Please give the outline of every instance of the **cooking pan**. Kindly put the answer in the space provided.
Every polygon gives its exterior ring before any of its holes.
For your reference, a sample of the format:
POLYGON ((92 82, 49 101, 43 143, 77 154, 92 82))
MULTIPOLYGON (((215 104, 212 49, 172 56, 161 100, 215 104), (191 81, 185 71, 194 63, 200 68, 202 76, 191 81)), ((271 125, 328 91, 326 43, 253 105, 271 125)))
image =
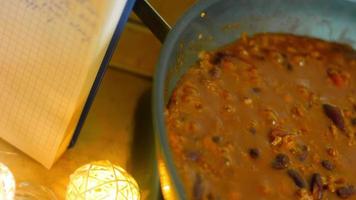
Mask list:
POLYGON ((169 33, 164 41, 164 37, 168 27, 162 26, 156 26, 152 28, 152 21, 147 23, 147 17, 141 19, 151 26, 152 30, 164 42, 154 77, 153 98, 153 120, 155 132, 161 182, 164 197, 168 199, 186 199, 184 188, 175 168, 166 132, 164 113, 166 105, 172 92, 181 76, 197 61, 198 52, 205 50, 211 50, 236 40, 244 32, 250 35, 255 33, 266 32, 290 33, 315 37, 348 44, 356 48, 356 2, 349 0, 201 0, 187 11, 169 33))

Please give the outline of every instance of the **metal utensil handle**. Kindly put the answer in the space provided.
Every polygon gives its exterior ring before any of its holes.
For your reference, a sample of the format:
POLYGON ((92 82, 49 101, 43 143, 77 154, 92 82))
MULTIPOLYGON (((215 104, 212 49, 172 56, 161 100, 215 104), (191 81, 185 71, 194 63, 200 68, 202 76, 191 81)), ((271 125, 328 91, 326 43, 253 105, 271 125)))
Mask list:
POLYGON ((137 0, 133 9, 135 13, 141 20, 162 43, 163 43, 167 35, 171 29, 171 27, 160 15, 152 6, 148 1, 149 0, 137 0))

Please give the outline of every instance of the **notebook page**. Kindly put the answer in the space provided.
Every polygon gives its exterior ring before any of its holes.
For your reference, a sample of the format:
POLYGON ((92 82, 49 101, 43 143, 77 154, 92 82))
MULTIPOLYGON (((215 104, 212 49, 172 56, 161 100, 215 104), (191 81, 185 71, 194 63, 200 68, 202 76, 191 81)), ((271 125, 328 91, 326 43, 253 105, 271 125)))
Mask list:
POLYGON ((12 144, 47 167, 52 165, 56 156, 58 149, 66 135, 72 134, 101 62, 126 1, 105 0, 12 0, 10 1, 2 1, 0 8, 0 112, 0 137, 12 144))

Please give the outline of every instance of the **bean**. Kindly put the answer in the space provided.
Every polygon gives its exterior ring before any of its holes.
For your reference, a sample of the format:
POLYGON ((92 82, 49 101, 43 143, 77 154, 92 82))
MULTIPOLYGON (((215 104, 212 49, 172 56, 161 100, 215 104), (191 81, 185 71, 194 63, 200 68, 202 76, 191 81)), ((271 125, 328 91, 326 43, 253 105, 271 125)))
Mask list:
POLYGON ((249 150, 249 154, 251 158, 255 159, 259 158, 260 154, 260 150, 256 148, 252 148, 249 150))
POLYGON ((215 135, 217 136, 212 136, 212 138, 211 138, 214 143, 219 144, 223 141, 223 137, 221 136, 215 135))
POLYGON ((354 126, 356 126, 356 117, 352 118, 351 119, 351 124, 354 126))
POLYGON ((293 71, 293 68, 295 68, 291 65, 293 64, 291 64, 288 62, 287 61, 286 66, 287 70, 289 71, 293 71))
POLYGON ((347 186, 340 187, 336 189, 336 193, 338 197, 345 199, 350 197, 356 193, 356 191, 354 187, 355 186, 349 185, 347 186))
POLYGON ((312 176, 310 186, 310 190, 314 199, 315 200, 321 200, 323 197, 323 185, 321 177, 321 175, 317 173, 314 173, 312 176))
POLYGON ((341 111, 338 107, 328 104, 323 104, 323 108, 325 113, 330 120, 335 124, 335 126, 339 128, 340 130, 345 132, 346 128, 345 129, 345 124, 344 119, 342 115, 341 111))
POLYGON ((186 158, 192 161, 196 161, 199 160, 200 156, 201 158, 201 153, 193 151, 190 151, 186 153, 186 158))
POLYGON ((261 93, 261 88, 257 87, 253 87, 252 90, 253 93, 257 94, 261 93))
POLYGON ((288 171, 287 169, 287 173, 290 178, 294 181, 295 185, 299 187, 300 188, 305 188, 306 186, 305 180, 304 179, 300 174, 299 172, 293 169, 289 169, 288 171))
POLYGON ((204 191, 203 182, 201 176, 198 174, 197 174, 194 182, 193 189, 193 194, 194 200, 202 200, 203 198, 204 191))
POLYGON ((322 160, 321 163, 322 166, 326 169, 330 171, 331 171, 336 167, 334 165, 331 161, 327 160, 322 160))
POLYGON ((277 60, 284 65, 288 71, 293 71, 293 67, 291 63, 289 62, 288 57, 285 53, 281 53, 280 55, 282 56, 277 60))
POLYGON ((209 70, 209 72, 210 76, 217 79, 218 78, 221 76, 221 69, 216 66, 213 67, 213 68, 209 70))
POLYGON ((278 154, 277 154, 273 162, 272 163, 272 167, 275 169, 284 169, 288 167, 290 161, 288 156, 284 154, 280 153, 278 154))
POLYGON ((208 200, 216 200, 217 198, 216 199, 212 193, 209 193, 207 197, 208 200))
POLYGON ((249 130, 250 133, 255 134, 256 134, 257 131, 255 127, 250 127, 249 130))
POLYGON ((211 60, 210 59, 211 64, 216 65, 220 64, 221 62, 227 55, 225 52, 216 52, 213 56, 211 60))

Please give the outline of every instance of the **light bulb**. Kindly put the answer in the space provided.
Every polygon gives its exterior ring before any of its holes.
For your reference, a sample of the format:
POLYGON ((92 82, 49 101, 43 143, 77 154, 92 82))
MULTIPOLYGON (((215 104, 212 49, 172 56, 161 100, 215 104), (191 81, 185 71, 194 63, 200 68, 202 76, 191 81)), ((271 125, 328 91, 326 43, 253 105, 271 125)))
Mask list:
POLYGON ((140 196, 138 184, 136 182, 125 170, 118 166, 114 165, 108 161, 98 161, 87 164, 79 168, 70 176, 70 180, 69 184, 67 188, 66 200, 139 200, 140 196))
POLYGON ((0 199, 5 200, 13 200, 14 198, 16 184, 15 186, 15 180, 13 175, 7 166, 1 163, 0 164, 0 199))

